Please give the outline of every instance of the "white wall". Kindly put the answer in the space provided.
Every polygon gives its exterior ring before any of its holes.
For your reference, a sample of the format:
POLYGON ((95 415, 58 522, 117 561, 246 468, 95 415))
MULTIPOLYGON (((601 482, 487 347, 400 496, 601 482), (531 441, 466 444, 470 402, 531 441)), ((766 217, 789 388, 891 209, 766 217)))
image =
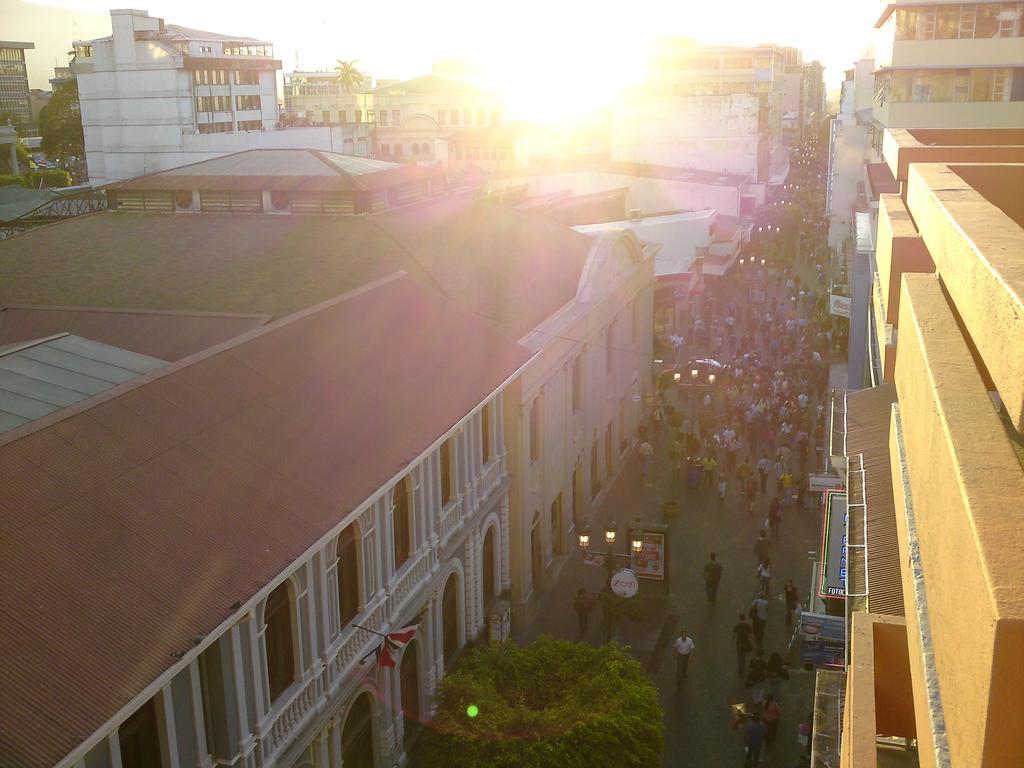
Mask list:
POLYGON ((758 126, 758 98, 750 94, 734 95, 642 98, 625 102, 615 109, 612 125, 611 160, 624 162, 641 162, 672 167, 757 176, 759 135, 758 126))

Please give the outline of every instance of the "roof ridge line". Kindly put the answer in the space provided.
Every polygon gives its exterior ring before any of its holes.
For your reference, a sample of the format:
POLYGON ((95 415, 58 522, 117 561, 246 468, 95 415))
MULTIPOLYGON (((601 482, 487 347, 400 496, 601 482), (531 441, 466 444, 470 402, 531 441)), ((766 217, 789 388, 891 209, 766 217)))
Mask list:
POLYGON ((123 394, 240 345, 260 336, 276 331, 280 328, 392 282, 406 275, 405 270, 398 270, 354 289, 283 317, 273 322, 260 326, 240 335, 171 363, 163 367, 136 377, 71 405, 0 434, 0 448, 117 397, 123 394))

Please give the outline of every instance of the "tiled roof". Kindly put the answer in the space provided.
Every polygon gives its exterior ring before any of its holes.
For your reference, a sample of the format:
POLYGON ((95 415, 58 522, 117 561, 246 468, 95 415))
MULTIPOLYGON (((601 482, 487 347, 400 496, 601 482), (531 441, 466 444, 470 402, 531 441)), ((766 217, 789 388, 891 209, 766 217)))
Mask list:
POLYGON ((71 333, 123 349, 168 361, 175 361, 235 337, 265 323, 271 318, 267 315, 184 312, 148 310, 125 310, 104 308, 12 305, 0 308, 0 346, 66 333, 71 333))
POLYGON ((442 289, 451 299, 488 318, 503 332, 517 340, 574 297, 591 242, 588 238, 541 217, 466 198, 445 197, 374 216, 296 216, 106 212, 79 217, 0 241, 0 303, 263 314, 279 317, 335 296, 399 269, 442 289))
POLYGON ((512 210, 504 206, 455 197, 449 197, 430 205, 415 206, 372 217, 413 255, 415 260, 453 300, 491 321, 511 338, 521 338, 575 297, 583 267, 593 243, 590 238, 540 216, 512 210))
POLYGON ((0 640, 0 766, 45 768, 58 762, 178 662, 176 656, 232 619, 232 605, 249 599, 342 522, 343 517, 387 483, 522 366, 530 353, 409 276, 393 278, 256 330, 233 343, 146 376, 0 436, 0 640))
POLYGON ((328 191, 345 191, 377 189, 427 178, 440 172, 436 169, 412 165, 406 165, 310 149, 250 149, 135 178, 119 184, 116 188, 128 190, 237 189, 328 191))
POLYGON ((846 399, 846 441, 850 484, 848 490, 850 509, 848 533, 850 544, 850 593, 868 591, 866 610, 875 613, 904 616, 904 607, 889 448, 891 406, 896 400, 896 389, 891 383, 849 394, 846 399), (866 557, 855 556, 857 545, 866 543, 866 557), (862 513, 861 503, 866 504, 866 515, 862 513))

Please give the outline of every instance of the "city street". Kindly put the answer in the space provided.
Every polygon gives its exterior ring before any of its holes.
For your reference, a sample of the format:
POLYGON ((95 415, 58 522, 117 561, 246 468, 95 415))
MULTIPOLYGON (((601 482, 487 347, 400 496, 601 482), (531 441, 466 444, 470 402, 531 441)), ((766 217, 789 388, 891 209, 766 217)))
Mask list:
MULTIPOLYGON (((716 487, 688 490, 683 479, 677 480, 667 455, 669 438, 664 434, 652 440, 655 451, 645 484, 637 458, 631 458, 591 521, 593 549, 603 550, 602 522, 615 519, 622 537, 626 524, 635 519, 669 523, 668 594, 660 594, 651 582, 643 583, 636 599, 646 608, 642 621, 620 623, 613 635, 643 664, 660 690, 665 716, 664 766, 727 767, 744 765, 743 731, 731 729, 731 704, 752 703, 752 694, 737 671, 732 628, 757 595, 755 543, 774 492, 774 478, 769 477, 768 494, 758 494, 753 514, 748 513, 737 482, 731 476, 726 501, 720 503, 716 487), (677 690, 673 642, 683 628, 695 642, 688 678, 677 690), (713 550, 724 569, 716 604, 708 605, 702 569, 713 550), (665 520, 662 503, 677 500, 681 511, 665 520)), ((797 767, 803 749, 798 743, 798 725, 810 714, 814 675, 800 666, 798 644, 790 645, 791 631, 786 629, 782 584, 792 578, 804 603, 810 585, 813 554, 819 547, 821 514, 812 501, 803 511, 794 504, 783 511, 780 537, 773 541, 770 604, 764 643, 765 658, 778 651, 789 664, 789 681, 782 681, 778 697, 782 711, 776 746, 763 752, 761 765, 797 767)), ((517 628, 515 639, 523 643, 544 632, 570 639, 580 638, 572 600, 579 587, 599 592, 606 580, 605 569, 585 565, 578 551, 568 556, 554 583, 546 585, 529 625, 517 628)), ((600 607, 594 611, 584 641, 596 644, 606 640, 600 607)), ((674 405, 683 415, 691 412, 687 391, 667 392, 665 405, 674 405)), ((833 365, 829 386, 844 376, 844 365, 833 365)), ((744 288, 740 280, 722 300, 738 299, 744 288)), ((769 293, 781 298, 783 291, 776 288, 769 293)), ((616 551, 624 552, 625 542, 618 542, 616 551)))

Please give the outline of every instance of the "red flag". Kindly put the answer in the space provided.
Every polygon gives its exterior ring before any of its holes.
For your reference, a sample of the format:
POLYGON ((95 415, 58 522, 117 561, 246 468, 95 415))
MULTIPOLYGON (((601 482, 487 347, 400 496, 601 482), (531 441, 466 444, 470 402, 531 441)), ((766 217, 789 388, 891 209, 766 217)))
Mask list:
POLYGON ((398 647, 403 647, 413 640, 419 625, 411 625, 387 634, 387 640, 391 643, 398 647))

